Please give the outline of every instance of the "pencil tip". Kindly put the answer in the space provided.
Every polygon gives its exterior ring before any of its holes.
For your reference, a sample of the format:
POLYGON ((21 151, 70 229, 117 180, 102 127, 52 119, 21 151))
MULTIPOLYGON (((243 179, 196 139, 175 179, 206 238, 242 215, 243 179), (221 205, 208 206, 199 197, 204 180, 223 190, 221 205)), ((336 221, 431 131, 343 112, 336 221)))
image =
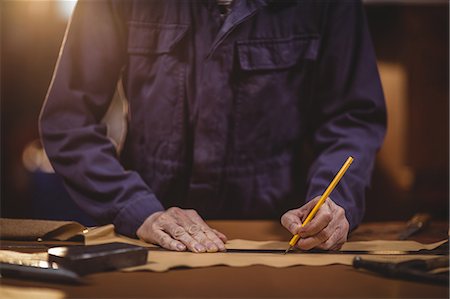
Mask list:
POLYGON ((284 255, 288 253, 290 251, 291 247, 289 247, 284 253, 284 255))

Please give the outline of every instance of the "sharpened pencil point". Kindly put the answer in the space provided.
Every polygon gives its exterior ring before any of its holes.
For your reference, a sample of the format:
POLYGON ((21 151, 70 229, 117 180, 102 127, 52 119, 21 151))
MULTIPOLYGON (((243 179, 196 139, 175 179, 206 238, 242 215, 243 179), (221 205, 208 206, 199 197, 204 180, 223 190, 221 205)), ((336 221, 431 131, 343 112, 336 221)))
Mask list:
POLYGON ((292 246, 291 246, 284 252, 284 256, 286 254, 291 250, 292 246))

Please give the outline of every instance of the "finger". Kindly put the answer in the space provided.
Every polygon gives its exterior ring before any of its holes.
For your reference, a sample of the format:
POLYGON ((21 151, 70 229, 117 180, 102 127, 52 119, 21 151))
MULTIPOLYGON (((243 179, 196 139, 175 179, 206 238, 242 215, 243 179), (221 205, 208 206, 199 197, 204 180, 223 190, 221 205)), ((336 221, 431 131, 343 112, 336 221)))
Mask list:
POLYGON ((184 228, 187 233, 191 238, 189 238, 184 234, 180 236, 186 241, 190 243, 186 244, 192 251, 197 252, 206 252, 204 251, 213 252, 217 252, 218 248, 203 232, 200 226, 195 223, 191 218, 186 211, 176 207, 174 207, 167 210, 171 217, 175 219, 176 224, 184 228), (197 241, 198 242, 192 242, 191 239, 192 238, 197 241))
POLYGON ((330 222, 329 227, 333 232, 328 240, 321 244, 316 247, 318 248, 328 250, 336 250, 340 249, 347 239, 347 237, 349 226, 348 222, 345 216, 345 211, 340 207, 335 204, 331 201, 330 204, 332 210, 333 218, 330 222))
MULTIPOLYGON (((207 235, 203 231, 201 226, 191 221, 185 221, 187 222, 182 222, 188 235, 198 243, 202 246, 200 246, 196 244, 195 247, 199 252, 206 252, 204 251, 213 252, 217 252, 219 249, 212 240, 209 239, 207 235)), ((222 241, 216 237, 219 241, 220 242, 222 241)), ((185 234, 183 237, 186 238, 185 234)))
POLYGON ((151 237, 147 240, 152 243, 158 244, 162 247, 170 250, 181 251, 182 251, 186 250, 186 246, 182 243, 174 239, 168 234, 163 231, 159 230, 155 230, 157 231, 153 231, 151 237))
POLYGON ((297 234, 303 222, 306 218, 317 202, 321 197, 316 197, 299 208, 290 210, 283 215, 281 219, 281 224, 288 230, 293 234, 297 234))
POLYGON ((330 202, 331 207, 333 210, 332 212, 334 216, 332 221, 330 223, 330 227, 335 229, 332 236, 326 241, 318 246, 318 248, 328 250, 335 250, 340 249, 347 239, 348 232, 349 226, 348 222, 345 216, 345 211, 340 207, 332 202, 330 202))
POLYGON ((333 220, 333 216, 329 206, 328 204, 324 204, 318 211, 314 218, 308 223, 299 229, 298 232, 299 235, 304 238, 316 235, 326 227, 327 227, 332 220, 333 220))
POLYGON ((309 250, 313 248, 317 247, 328 240, 331 236, 333 232, 333 228, 327 227, 322 230, 316 234, 312 236, 300 239, 297 244, 298 247, 303 250, 309 250))
POLYGON ((330 238, 323 243, 317 246, 317 248, 325 250, 339 250, 345 242, 346 240, 346 236, 341 233, 338 229, 330 236, 330 238))
POLYGON ((281 217, 281 224, 289 231, 294 235, 297 234, 297 233, 301 226, 301 221, 299 217, 292 212, 290 211, 286 213, 281 217))
MULTIPOLYGON (((198 224, 193 225, 189 228, 192 229, 189 232, 191 236, 206 247, 208 252, 217 252, 219 249, 217 245, 215 244, 213 240, 211 240, 198 224)), ((220 239, 216 237, 216 238, 220 243, 221 241, 220 239)), ((216 235, 212 233, 214 236, 216 235)))
POLYGON ((316 246, 316 248, 325 250, 329 250, 335 247, 335 246, 341 238, 341 236, 336 228, 329 238, 322 243, 316 246))
POLYGON ((216 234, 212 229, 206 229, 204 232, 207 238, 213 242, 214 246, 214 247, 210 249, 211 252, 222 251, 227 251, 223 242, 216 234))
POLYGON ((228 240, 228 238, 222 233, 215 229, 212 229, 213 232, 220 238, 223 243, 226 243, 228 240))
POLYGON ((161 211, 160 212, 156 212, 149 216, 137 230, 136 234, 140 240, 141 239, 146 242, 150 242, 149 237, 151 234, 152 230, 156 229, 160 229, 155 224, 157 218, 165 212, 161 211))
POLYGON ((317 247, 323 249, 328 250, 339 250, 342 246, 347 240, 348 228, 348 221, 347 223, 345 218, 343 221, 339 221, 339 225, 335 225, 336 227, 335 231, 331 237, 324 243, 317 247))
MULTIPOLYGON (((207 246, 209 252, 216 252, 217 250, 224 251, 226 250, 223 240, 227 240, 226 236, 221 233, 217 234, 219 232, 216 230, 212 230, 200 216, 195 210, 187 210, 186 213, 190 216, 192 221, 198 225, 206 238, 207 246), (208 242, 212 242, 211 244, 208 242)), ((198 238, 203 238, 203 235, 201 233, 197 233, 198 238)))
POLYGON ((180 251, 184 251, 186 248, 186 246, 170 237, 171 236, 162 231, 162 227, 160 225, 161 219, 163 223, 164 221, 171 218, 165 215, 165 212, 161 211, 162 212, 157 212, 148 217, 143 224, 139 228, 136 233, 140 239, 146 242, 159 245, 167 249, 180 251))
POLYGON ((200 230, 193 234, 192 233, 192 237, 198 241, 206 246, 206 251, 211 252, 217 252, 219 249, 219 245, 216 245, 216 242, 221 243, 222 243, 221 248, 222 251, 225 250, 225 246, 221 240, 210 230, 209 231, 205 229, 205 231, 200 230))
POLYGON ((345 237, 340 237, 342 238, 338 240, 334 245, 330 247, 330 250, 340 250, 347 240, 348 239, 344 236, 345 237))
POLYGON ((196 240, 181 226, 176 223, 172 222, 169 222, 162 225, 165 232, 169 233, 171 236, 177 240, 181 241, 190 251, 198 253, 207 251, 206 250, 206 248, 196 240))

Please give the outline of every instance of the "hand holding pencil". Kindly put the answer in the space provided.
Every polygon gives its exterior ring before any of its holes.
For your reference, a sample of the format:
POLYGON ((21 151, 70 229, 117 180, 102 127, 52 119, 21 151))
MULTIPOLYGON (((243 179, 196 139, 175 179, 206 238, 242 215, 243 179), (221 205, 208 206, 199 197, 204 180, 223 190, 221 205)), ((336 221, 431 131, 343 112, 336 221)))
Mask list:
POLYGON ((322 195, 315 198, 299 209, 290 210, 282 216, 281 221, 282 225, 290 231, 294 235, 290 242, 287 252, 295 245, 302 249, 307 250, 314 248, 329 250, 334 250, 339 249, 346 240, 349 229, 349 224, 346 218, 344 209, 332 201, 329 196, 341 179, 352 162, 353 158, 349 157, 329 185, 322 195))

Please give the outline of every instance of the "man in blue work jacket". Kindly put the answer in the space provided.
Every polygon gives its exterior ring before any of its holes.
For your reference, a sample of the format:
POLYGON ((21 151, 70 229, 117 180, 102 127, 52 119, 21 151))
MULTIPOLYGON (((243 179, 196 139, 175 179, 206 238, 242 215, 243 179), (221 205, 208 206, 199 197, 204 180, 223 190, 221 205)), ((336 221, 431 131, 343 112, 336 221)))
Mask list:
POLYGON ((100 224, 113 223, 118 233, 139 238, 172 250, 202 252, 224 250, 225 236, 207 225, 203 219, 232 218, 256 219, 281 217, 281 223, 292 233, 302 236, 297 246, 303 249, 337 249, 345 242, 349 232, 361 222, 364 211, 365 191, 369 184, 375 156, 385 133, 385 106, 374 54, 362 6, 359 1, 335 1, 205 0, 187 1, 177 0, 143 1, 99 0, 79 2, 73 15, 40 120, 41 135, 45 149, 57 173, 61 175, 72 198, 100 224), (100 122, 108 108, 119 78, 123 84, 129 106, 127 139, 120 157, 106 134, 106 127, 100 122), (302 222, 348 156, 353 156, 356 160, 311 223, 300 229, 302 222), (310 148, 311 164, 303 163, 302 148, 310 148))

